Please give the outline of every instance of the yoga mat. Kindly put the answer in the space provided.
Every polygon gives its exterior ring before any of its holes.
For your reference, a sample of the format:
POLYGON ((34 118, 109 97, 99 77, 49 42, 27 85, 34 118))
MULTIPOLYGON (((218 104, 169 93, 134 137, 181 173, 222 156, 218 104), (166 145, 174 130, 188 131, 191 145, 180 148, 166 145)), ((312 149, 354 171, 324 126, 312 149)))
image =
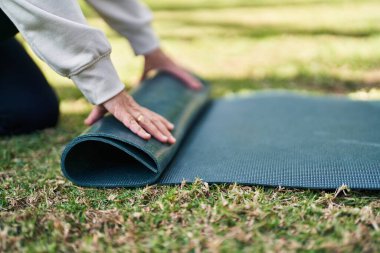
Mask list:
POLYGON ((208 84, 200 91, 190 90, 178 79, 167 73, 162 72, 152 78, 145 81, 133 92, 133 96, 138 103, 164 116, 176 125, 173 134, 178 141, 173 145, 163 144, 154 139, 146 141, 139 138, 111 116, 105 117, 68 144, 63 151, 61 163, 63 174, 76 185, 90 187, 137 187, 152 184, 179 184, 184 180, 191 182, 198 178, 210 183, 237 183, 246 185, 279 186, 295 188, 335 189, 344 184, 353 189, 364 189, 373 190, 380 189, 380 109, 379 102, 361 102, 333 96, 314 96, 283 92, 259 92, 254 94, 230 96, 216 100, 210 100, 208 84))

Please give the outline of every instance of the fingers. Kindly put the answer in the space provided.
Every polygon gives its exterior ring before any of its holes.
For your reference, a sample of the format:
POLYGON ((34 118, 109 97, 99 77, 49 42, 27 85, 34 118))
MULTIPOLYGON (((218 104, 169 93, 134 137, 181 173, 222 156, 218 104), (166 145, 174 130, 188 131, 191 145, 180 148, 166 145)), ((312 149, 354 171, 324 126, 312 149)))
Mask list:
POLYGON ((142 80, 146 78, 148 73, 152 70, 163 70, 171 73, 180 79, 189 87, 193 89, 197 90, 202 88, 202 84, 195 78, 184 69, 178 65, 159 48, 158 48, 144 55, 145 57, 144 72, 143 70, 142 80))
POLYGON ((158 118, 166 127, 167 129, 172 130, 174 129, 174 124, 168 121, 167 119, 160 115, 154 112, 142 107, 141 110, 145 112, 145 113, 149 113, 150 112, 153 116, 158 118))
POLYGON ((142 128, 137 122, 133 116, 127 113, 125 113, 123 117, 120 121, 126 126, 134 133, 140 137, 146 140, 149 140, 151 137, 151 135, 142 128))
POLYGON ((135 110, 131 110, 131 114, 137 121, 140 126, 141 126, 155 138, 160 141, 166 143, 166 142, 173 143, 176 141, 169 131, 164 125, 158 117, 156 117, 149 111, 135 110))
POLYGON ((170 131, 174 129, 174 125, 171 123, 166 119, 160 115, 143 107, 141 107, 141 110, 148 115, 149 115, 151 121, 164 135, 168 137, 168 142, 173 144, 174 142, 175 144, 176 140, 170 131))
POLYGON ((88 116, 85 120, 84 123, 89 126, 93 124, 97 121, 102 118, 107 111, 103 106, 97 106, 95 107, 94 107, 88 116))
POLYGON ((168 142, 172 144, 173 144, 177 141, 176 140, 172 135, 168 129, 164 124, 163 122, 158 119, 154 119, 156 120, 152 120, 153 123, 161 132, 162 133, 166 136, 168 137, 168 142))
POLYGON ((199 81, 185 70, 181 68, 177 67, 171 67, 166 69, 164 70, 166 70, 174 75, 180 79, 189 87, 195 90, 198 90, 202 88, 203 86, 200 81, 199 81))
MULTIPOLYGON (((140 137, 146 140, 150 139, 152 136, 161 142, 173 144, 176 140, 175 139, 170 132, 175 126, 163 117, 137 104, 132 97, 124 92, 117 95, 104 103, 103 106, 117 119, 121 122, 134 133, 140 137)), ((89 117, 96 118, 102 113, 98 112, 92 112, 89 117)))

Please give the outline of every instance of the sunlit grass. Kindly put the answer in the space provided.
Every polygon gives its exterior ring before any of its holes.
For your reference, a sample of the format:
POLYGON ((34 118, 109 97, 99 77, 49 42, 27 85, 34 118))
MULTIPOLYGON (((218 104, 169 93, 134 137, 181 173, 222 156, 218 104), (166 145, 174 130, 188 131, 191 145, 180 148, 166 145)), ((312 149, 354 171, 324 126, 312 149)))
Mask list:
POLYGON ((380 100, 380 89, 372 88, 374 89, 367 90, 369 91, 363 90, 358 90, 360 91, 350 93, 349 96, 351 98, 359 100, 364 100, 366 101, 371 100, 376 100, 374 101, 380 100))

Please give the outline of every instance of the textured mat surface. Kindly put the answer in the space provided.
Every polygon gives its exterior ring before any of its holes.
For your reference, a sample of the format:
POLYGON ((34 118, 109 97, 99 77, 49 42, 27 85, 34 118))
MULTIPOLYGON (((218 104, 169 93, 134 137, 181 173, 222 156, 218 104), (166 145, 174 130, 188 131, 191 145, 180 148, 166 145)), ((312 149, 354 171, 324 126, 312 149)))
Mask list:
POLYGON ((208 87, 199 92, 189 90, 177 79, 165 73, 161 73, 152 79, 145 81, 132 95, 141 104, 165 116, 177 126, 173 132, 178 142, 172 146, 160 143, 153 139, 145 141, 137 137, 112 117, 108 116, 68 144, 62 155, 62 170, 65 176, 77 185, 96 187, 134 187, 157 183, 162 184, 177 184, 184 180, 191 182, 198 178, 211 183, 236 183, 252 185, 278 186, 321 189, 334 189, 344 184, 354 189, 380 189, 380 103, 352 101, 344 98, 300 95, 282 92, 262 92, 254 95, 230 97, 218 100, 210 101, 208 87))

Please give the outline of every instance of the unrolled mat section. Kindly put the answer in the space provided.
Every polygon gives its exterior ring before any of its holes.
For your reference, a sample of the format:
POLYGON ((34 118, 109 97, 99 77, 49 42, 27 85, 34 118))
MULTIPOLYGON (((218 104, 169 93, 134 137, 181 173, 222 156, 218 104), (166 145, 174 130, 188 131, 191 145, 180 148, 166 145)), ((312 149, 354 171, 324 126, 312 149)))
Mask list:
POLYGON ((185 180, 191 182, 198 178, 211 183, 236 183, 249 185, 277 186, 319 189, 334 189, 344 184, 353 189, 380 189, 380 109, 379 102, 363 102, 330 96, 313 96, 282 92, 261 92, 249 95, 228 97, 211 101, 209 97, 209 89, 207 85, 200 91, 190 90, 177 78, 162 72, 151 79, 144 81, 132 94, 138 103, 164 116, 176 125, 173 134, 178 141, 173 145, 163 144, 153 139, 146 141, 139 138, 111 116, 107 116, 67 145, 62 155, 62 170, 65 176, 77 185, 92 187, 136 187, 151 184, 178 184, 185 180))

